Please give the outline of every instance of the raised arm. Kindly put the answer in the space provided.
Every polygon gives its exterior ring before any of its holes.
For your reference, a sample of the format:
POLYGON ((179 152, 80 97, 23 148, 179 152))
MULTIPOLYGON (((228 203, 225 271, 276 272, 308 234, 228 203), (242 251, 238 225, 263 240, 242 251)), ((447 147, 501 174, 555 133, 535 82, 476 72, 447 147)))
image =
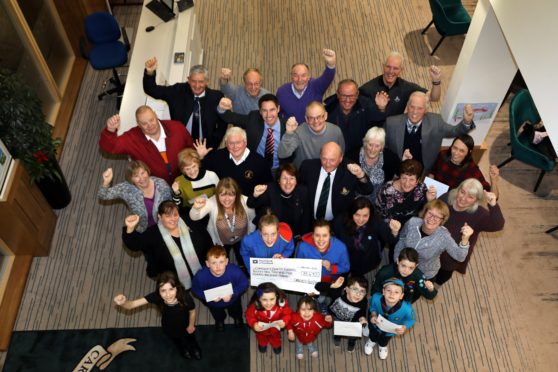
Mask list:
POLYGON ((131 310, 144 305, 148 304, 148 301, 143 297, 133 300, 128 300, 124 294, 119 294, 114 297, 114 302, 116 305, 121 307, 127 310, 131 310))

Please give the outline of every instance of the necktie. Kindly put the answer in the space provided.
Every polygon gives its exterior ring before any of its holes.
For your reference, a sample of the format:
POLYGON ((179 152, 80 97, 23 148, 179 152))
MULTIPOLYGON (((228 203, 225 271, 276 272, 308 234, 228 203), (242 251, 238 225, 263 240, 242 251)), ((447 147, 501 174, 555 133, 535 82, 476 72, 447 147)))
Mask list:
POLYGON ((192 136, 194 140, 202 138, 202 134, 200 116, 200 104, 199 97, 194 97, 194 102, 192 116, 192 136))
POLYGON ((328 199, 329 195, 330 185, 330 173, 328 172, 323 184, 316 211, 316 219, 323 219, 325 216, 328 199))
POLYGON ((273 128, 268 128, 268 131, 265 144, 265 149, 264 156, 267 161, 272 165, 273 164, 274 144, 273 128))

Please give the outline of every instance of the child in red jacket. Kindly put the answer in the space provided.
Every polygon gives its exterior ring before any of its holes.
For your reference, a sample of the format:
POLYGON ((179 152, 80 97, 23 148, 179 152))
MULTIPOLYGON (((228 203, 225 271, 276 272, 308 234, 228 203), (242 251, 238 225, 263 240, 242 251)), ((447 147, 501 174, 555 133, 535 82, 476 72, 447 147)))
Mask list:
POLYGON ((308 296, 304 296, 297 302, 297 312, 292 314, 291 320, 287 326, 288 332, 288 340, 295 341, 296 359, 303 359, 304 356, 303 345, 307 345, 310 353, 312 357, 317 358, 318 352, 314 343, 317 337, 323 328, 331 328, 333 323, 330 316, 328 322, 321 313, 317 309, 317 305, 314 299, 308 296))
POLYGON ((281 329, 285 328, 290 320, 292 311, 288 305, 285 293, 272 283, 266 282, 259 285, 251 299, 245 314, 248 326, 256 332, 256 337, 258 344, 258 350, 264 354, 267 349, 267 343, 271 344, 274 353, 278 354, 282 352, 281 343, 281 329))

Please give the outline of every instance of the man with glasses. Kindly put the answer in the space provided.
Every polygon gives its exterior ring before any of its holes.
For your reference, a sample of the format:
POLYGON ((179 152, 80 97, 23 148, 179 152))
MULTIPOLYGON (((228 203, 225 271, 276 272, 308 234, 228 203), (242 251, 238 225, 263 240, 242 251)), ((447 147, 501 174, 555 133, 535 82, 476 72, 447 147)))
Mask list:
POLYGON ((327 66, 320 77, 312 80, 308 64, 301 63, 294 64, 291 68, 291 82, 285 84, 278 88, 276 95, 279 101, 281 108, 281 116, 285 118, 295 117, 298 122, 302 122, 304 119, 305 109, 310 102, 317 101, 321 102, 325 93, 335 76, 336 70, 336 54, 333 50, 327 49, 323 49, 322 54, 327 66))
POLYGON ((258 101, 263 95, 271 93, 266 89, 261 87, 262 83, 262 77, 260 71, 256 68, 249 68, 244 72, 243 77, 244 86, 232 84, 230 81, 232 77, 232 70, 229 68, 222 68, 221 71, 220 84, 220 88, 224 95, 232 100, 232 108, 237 114, 247 115, 252 111, 259 110, 258 101))
POLYGON ((337 93, 329 97, 325 101, 325 107, 328 114, 329 121, 339 127, 343 134, 345 142, 345 154, 348 154, 362 146, 362 140, 366 133, 375 123, 385 120, 385 108, 389 101, 389 96, 384 92, 377 93, 375 97, 375 105, 369 97, 359 96, 358 85, 353 79, 345 79, 338 84, 337 93))
POLYGON ((322 103, 317 101, 313 101, 306 107, 305 122, 298 126, 296 118, 289 118, 286 123, 286 131, 279 145, 278 151, 278 155, 280 159, 288 158, 294 155, 293 163, 298 168, 305 159, 318 159, 320 156, 320 151, 323 145, 329 142, 336 142, 341 147, 344 153, 345 145, 343 135, 339 127, 327 122, 328 115, 322 103))

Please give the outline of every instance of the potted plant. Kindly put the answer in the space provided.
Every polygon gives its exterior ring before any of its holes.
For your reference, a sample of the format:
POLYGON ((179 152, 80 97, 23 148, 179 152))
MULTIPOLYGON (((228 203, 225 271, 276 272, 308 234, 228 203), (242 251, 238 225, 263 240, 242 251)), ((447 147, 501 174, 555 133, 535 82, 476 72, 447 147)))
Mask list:
POLYGON ((53 209, 60 209, 68 205, 71 199, 71 195, 68 187, 56 158, 56 150, 61 141, 52 137, 52 128, 45 120, 40 101, 34 91, 24 83, 20 79, 14 72, 6 69, 0 69, 0 137, 13 157, 20 160, 30 176, 32 181, 35 182, 53 209))

